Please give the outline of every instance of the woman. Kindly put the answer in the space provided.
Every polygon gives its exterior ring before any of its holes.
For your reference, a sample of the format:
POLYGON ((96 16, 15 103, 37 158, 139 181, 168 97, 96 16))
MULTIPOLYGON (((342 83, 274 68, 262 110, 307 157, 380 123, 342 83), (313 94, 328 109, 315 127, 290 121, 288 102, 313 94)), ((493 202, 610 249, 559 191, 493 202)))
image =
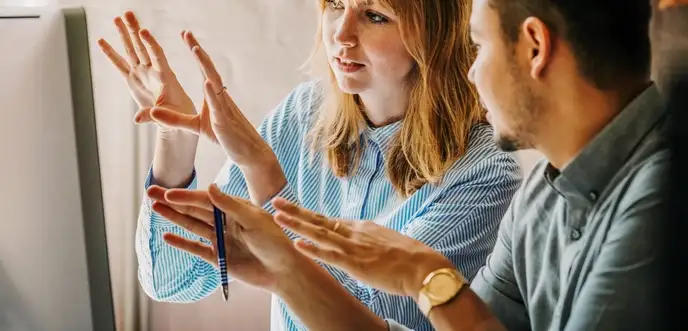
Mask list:
MULTIPOLYGON (((434 0, 413 1, 321 1, 320 39, 313 60, 326 60, 329 78, 299 85, 263 122, 257 133, 230 98, 206 53, 188 32, 182 35, 196 56, 207 79, 205 87, 206 101, 198 115, 168 65, 162 51, 148 31, 141 30, 132 13, 115 21, 127 49, 129 64, 104 41, 99 44, 126 77, 142 110, 136 117, 137 123, 154 122, 160 125, 155 157, 146 186, 149 196, 144 199, 137 234, 140 280, 145 291, 155 300, 192 303, 214 292, 220 281, 215 267, 198 254, 184 253, 208 242, 190 222, 179 227, 179 214, 185 219, 209 215, 199 208, 170 207, 170 187, 195 188, 193 162, 197 138, 188 132, 205 135, 217 141, 227 153, 231 165, 218 176, 224 193, 245 198, 271 212, 273 207, 267 202, 277 196, 330 217, 370 220, 406 234, 445 254, 469 279, 479 269, 494 244, 499 222, 520 182, 520 169, 509 155, 498 151, 492 140, 492 129, 483 122, 483 112, 466 76, 473 54, 468 38, 469 2, 434 0), (161 81, 160 95, 146 89, 147 81, 161 81)), ((338 270, 325 267, 358 300, 378 315, 395 319, 404 325, 421 330, 432 328, 410 299, 387 295, 362 284, 338 270)), ((229 263, 235 278, 251 266, 251 254, 242 255, 241 241, 231 240, 229 263)), ((273 315, 288 330, 301 329, 301 323, 281 300, 273 305, 273 315)), ((257 286, 276 281, 265 274, 257 286)))

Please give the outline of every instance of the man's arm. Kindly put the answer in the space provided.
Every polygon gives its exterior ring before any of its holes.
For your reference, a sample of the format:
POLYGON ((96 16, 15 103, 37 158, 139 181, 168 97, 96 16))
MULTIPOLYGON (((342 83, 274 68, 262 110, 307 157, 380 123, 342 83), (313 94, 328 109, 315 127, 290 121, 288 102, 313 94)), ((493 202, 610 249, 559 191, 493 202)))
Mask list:
MULTIPOLYGON (((466 287, 462 289, 456 297, 447 303, 433 308, 429 314, 429 319, 437 331, 462 330, 529 330, 529 324, 526 309, 516 282, 513 269, 511 244, 513 229, 513 213, 518 200, 518 193, 514 201, 505 215, 500 227, 497 241, 492 253, 488 257, 486 265, 479 270, 472 283, 470 288, 466 287)), ((426 275, 439 268, 430 264, 418 266, 423 271, 418 275, 426 275)), ((423 280, 419 278, 414 282, 418 284, 418 293, 423 280)))
POLYGON ((297 271, 287 277, 283 277, 277 287, 276 294, 282 298, 288 306, 310 330, 317 331, 323 330, 332 331, 343 331, 358 330, 381 331, 388 330, 386 322, 377 316, 352 295, 336 280, 317 264, 310 259, 304 258, 297 271))

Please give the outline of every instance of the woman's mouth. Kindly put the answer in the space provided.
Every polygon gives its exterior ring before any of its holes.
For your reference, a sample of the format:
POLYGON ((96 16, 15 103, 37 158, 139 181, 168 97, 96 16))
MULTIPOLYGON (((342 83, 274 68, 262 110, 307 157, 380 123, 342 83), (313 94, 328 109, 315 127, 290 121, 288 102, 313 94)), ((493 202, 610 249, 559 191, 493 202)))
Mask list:
POLYGON ((353 73, 358 71, 362 69, 365 65, 352 61, 343 59, 336 57, 335 59, 337 66, 339 70, 345 73, 353 73))

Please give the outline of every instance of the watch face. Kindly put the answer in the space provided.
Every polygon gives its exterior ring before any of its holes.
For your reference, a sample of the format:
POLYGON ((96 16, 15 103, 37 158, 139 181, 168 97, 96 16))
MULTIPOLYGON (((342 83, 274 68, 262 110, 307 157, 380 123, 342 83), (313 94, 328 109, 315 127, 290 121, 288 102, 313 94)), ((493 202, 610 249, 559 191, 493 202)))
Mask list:
POLYGON ((444 273, 439 273, 434 276, 430 281, 427 286, 427 292, 430 297, 435 300, 442 301, 448 300, 455 295, 456 291, 461 283, 452 275, 444 273))

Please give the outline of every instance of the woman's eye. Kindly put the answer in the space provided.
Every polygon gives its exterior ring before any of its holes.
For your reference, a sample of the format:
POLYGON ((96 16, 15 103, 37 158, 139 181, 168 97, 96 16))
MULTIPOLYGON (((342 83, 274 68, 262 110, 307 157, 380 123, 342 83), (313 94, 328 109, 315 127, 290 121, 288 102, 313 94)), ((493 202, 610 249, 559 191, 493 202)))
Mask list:
POLYGON ((371 21, 371 22, 379 24, 382 23, 388 22, 388 20, 386 17, 376 13, 372 12, 367 12, 366 14, 371 21))
POLYGON ((325 0, 325 1, 330 8, 330 9, 335 10, 341 10, 345 9, 344 6, 343 2, 340 0, 325 0))

